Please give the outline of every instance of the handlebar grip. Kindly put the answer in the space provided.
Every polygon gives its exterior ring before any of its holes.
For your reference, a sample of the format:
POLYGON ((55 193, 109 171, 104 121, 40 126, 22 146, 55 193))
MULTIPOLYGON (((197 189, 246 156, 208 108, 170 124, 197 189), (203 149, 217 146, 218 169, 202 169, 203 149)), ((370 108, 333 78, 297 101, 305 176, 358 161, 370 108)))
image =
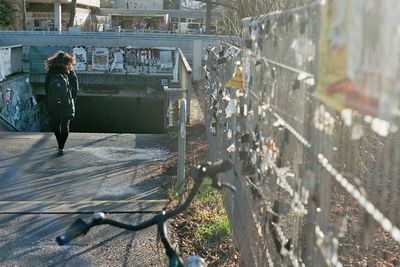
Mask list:
POLYGON ((193 256, 188 256, 184 261, 184 266, 191 267, 207 267, 207 264, 204 259, 199 256, 195 255, 191 255, 193 256))
POLYGON ((56 240, 57 244, 61 246, 66 244, 77 237, 85 234, 89 231, 90 227, 90 225, 85 222, 81 219, 79 218, 69 227, 63 235, 59 236, 56 237, 56 240))

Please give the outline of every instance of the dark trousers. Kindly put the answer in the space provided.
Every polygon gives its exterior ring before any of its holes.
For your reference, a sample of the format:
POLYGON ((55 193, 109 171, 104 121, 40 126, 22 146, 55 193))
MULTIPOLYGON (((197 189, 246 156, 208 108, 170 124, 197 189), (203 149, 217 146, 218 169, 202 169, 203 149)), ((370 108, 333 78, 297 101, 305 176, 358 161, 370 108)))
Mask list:
POLYGON ((58 148, 63 149, 69 134, 69 127, 70 119, 58 114, 56 115, 51 116, 51 121, 50 121, 52 129, 54 133, 57 140, 58 146, 58 148))

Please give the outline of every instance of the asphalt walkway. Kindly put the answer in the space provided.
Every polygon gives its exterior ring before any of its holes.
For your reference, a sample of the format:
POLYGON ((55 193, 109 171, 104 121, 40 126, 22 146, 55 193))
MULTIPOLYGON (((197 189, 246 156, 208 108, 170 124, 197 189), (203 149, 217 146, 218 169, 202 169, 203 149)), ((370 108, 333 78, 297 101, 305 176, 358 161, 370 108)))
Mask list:
POLYGON ((166 186, 169 182, 168 177, 164 175, 162 167, 169 153, 163 148, 162 143, 166 136, 160 135, 109 134, 72 133, 68 139, 64 156, 58 156, 55 139, 52 133, 22 133, 0 132, 0 266, 165 266, 162 262, 163 247, 157 245, 155 228, 133 234, 108 226, 102 226, 93 229, 85 236, 64 247, 56 246, 55 237, 60 234, 78 217, 87 218, 93 213, 98 211, 109 212, 109 217, 119 219, 125 222, 138 222, 152 215, 152 212, 161 211, 167 202, 166 186))

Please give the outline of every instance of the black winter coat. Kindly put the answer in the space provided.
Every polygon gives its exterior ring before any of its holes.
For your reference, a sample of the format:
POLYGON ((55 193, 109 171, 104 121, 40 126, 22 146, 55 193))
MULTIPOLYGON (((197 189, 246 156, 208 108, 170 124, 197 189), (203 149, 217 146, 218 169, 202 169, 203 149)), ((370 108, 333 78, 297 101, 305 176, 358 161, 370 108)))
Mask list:
POLYGON ((48 95, 49 86, 49 82, 52 75, 57 74, 62 74, 67 76, 68 78, 69 88, 71 92, 72 100, 71 98, 71 103, 67 106, 63 107, 63 109, 59 110, 49 110, 50 114, 50 115, 54 116, 55 115, 60 115, 66 118, 74 118, 75 114, 75 104, 79 91, 79 85, 76 73, 72 71, 68 73, 64 68, 58 67, 53 67, 55 68, 50 68, 46 75, 45 82, 45 87, 46 95, 48 95))

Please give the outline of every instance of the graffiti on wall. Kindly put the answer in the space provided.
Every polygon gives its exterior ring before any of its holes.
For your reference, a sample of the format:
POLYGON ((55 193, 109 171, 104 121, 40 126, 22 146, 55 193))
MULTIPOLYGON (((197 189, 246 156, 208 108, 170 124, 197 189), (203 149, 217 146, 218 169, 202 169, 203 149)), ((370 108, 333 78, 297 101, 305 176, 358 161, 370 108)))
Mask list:
POLYGON ((29 84, 29 78, 23 77, 20 79, 14 79, 11 81, 4 82, 0 87, 0 116, 4 119, 11 125, 20 131, 37 131, 41 129, 41 122, 45 116, 43 111, 37 101, 29 84))
POLYGON ((170 48, 156 49, 158 48, 134 48, 129 46, 127 47, 115 47, 111 48, 105 47, 75 47, 72 49, 72 53, 76 59, 75 70, 80 71, 95 71, 129 73, 144 74, 168 72, 172 71, 173 65, 174 49, 170 48))

